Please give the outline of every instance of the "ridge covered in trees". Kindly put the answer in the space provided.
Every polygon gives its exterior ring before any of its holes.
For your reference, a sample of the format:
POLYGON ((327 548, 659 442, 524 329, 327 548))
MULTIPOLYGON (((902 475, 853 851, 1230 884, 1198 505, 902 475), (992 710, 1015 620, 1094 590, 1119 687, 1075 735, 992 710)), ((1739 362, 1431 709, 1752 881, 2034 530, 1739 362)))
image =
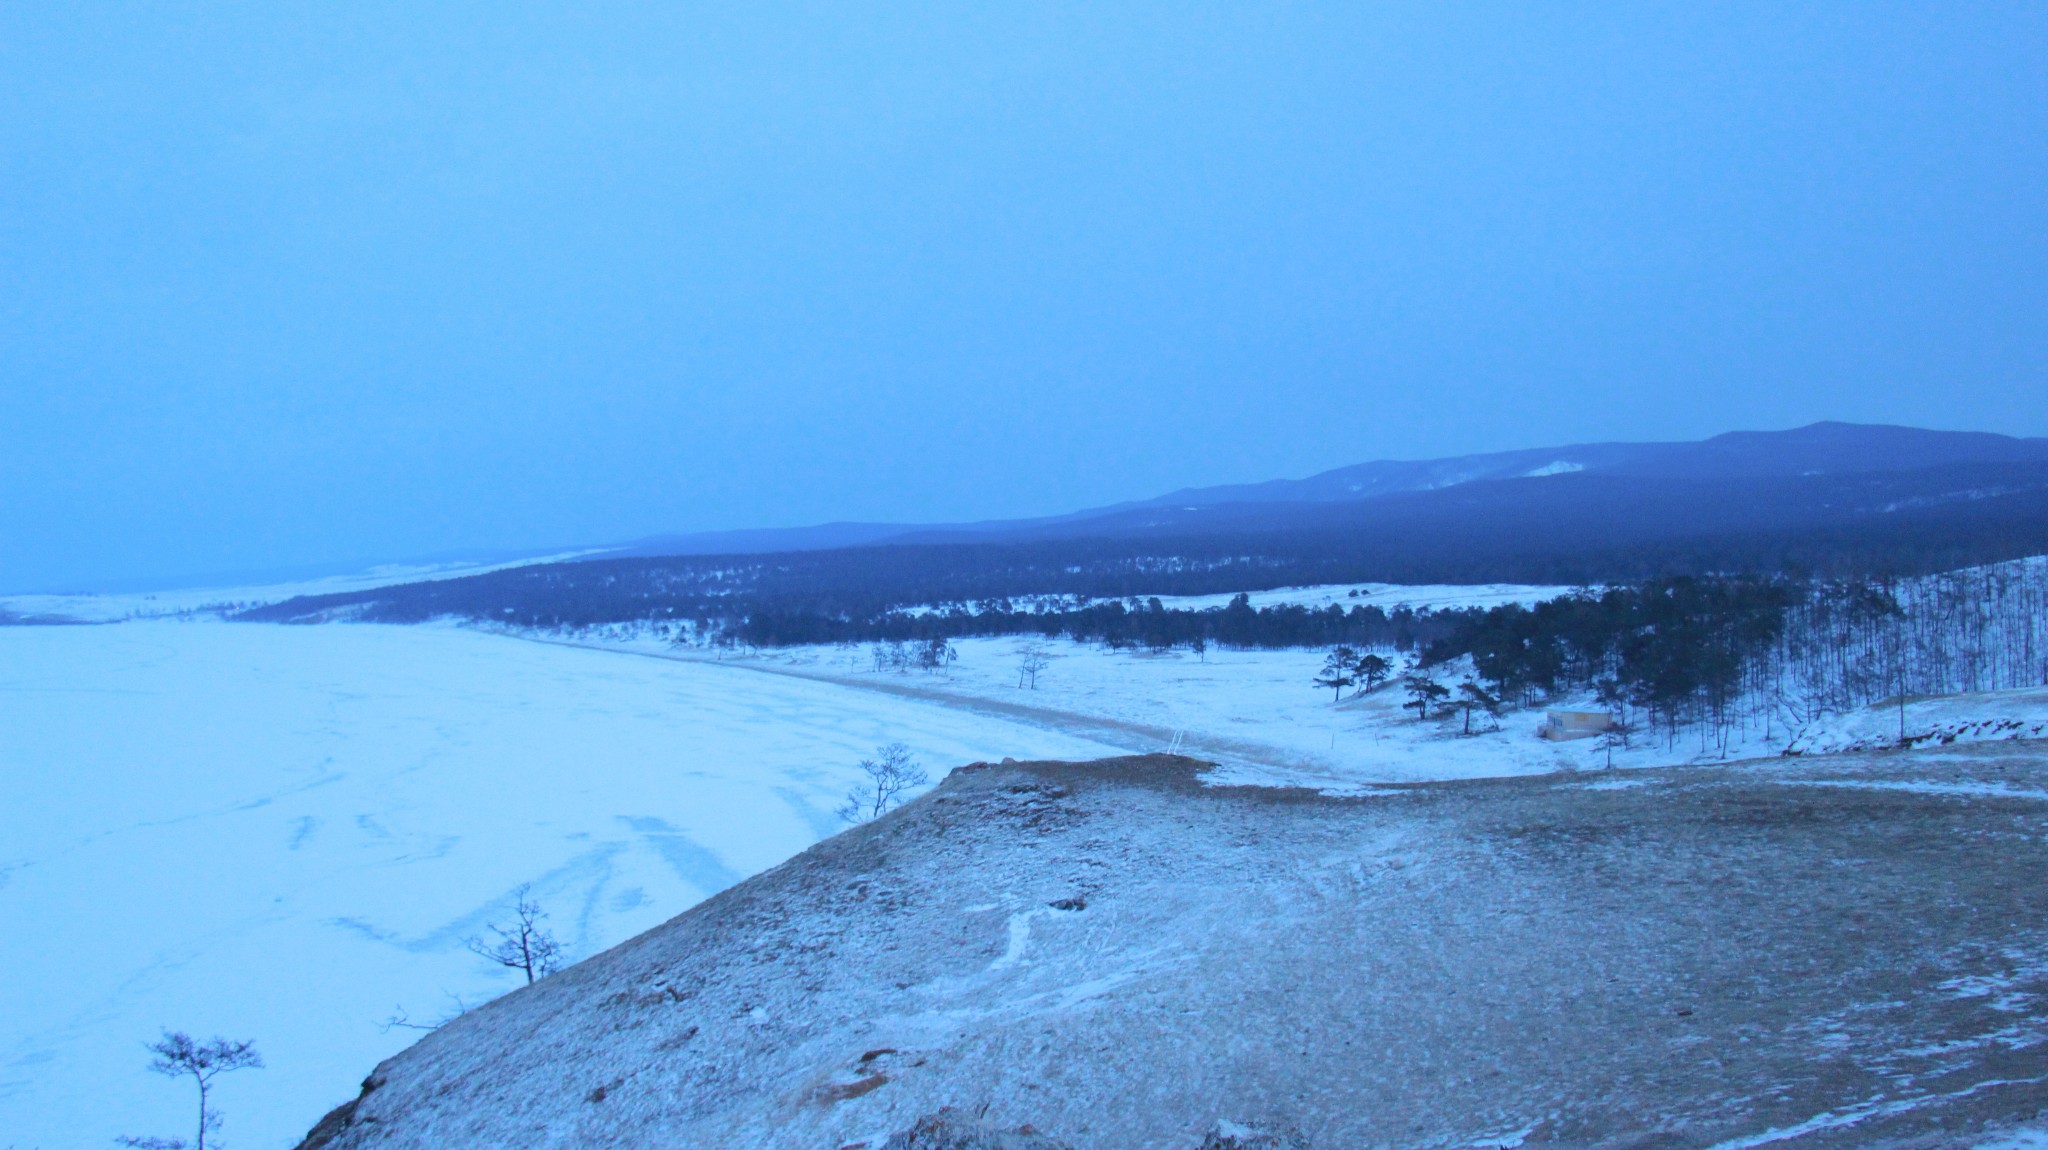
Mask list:
POLYGON ((1703 482, 1570 475, 1486 482, 1344 504, 1235 506, 1177 513, 1148 511, 1105 534, 999 541, 934 541, 770 554, 599 558, 512 568, 471 576, 290 600, 241 613, 253 620, 414 622, 448 616, 534 627, 575 627, 648 620, 690 623, 699 633, 726 632, 745 642, 775 643, 884 638, 904 609, 953 605, 986 613, 985 604, 1128 600, 1133 597, 1226 594, 1283 587, 1367 582, 1615 585, 1677 575, 1757 574, 1843 578, 1915 576, 2048 552, 2048 469, 1978 467, 1908 474, 1703 482))

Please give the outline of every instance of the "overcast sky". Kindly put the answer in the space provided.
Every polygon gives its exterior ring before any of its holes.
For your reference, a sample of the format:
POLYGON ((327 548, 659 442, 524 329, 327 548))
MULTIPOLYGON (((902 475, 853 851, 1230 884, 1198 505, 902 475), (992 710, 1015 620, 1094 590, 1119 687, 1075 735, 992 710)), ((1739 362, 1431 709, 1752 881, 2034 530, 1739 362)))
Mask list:
POLYGON ((122 4, 70 2, 0 7, 0 591, 606 541, 662 532, 857 519, 928 521, 1056 512, 1197 485, 1308 474, 1344 464, 1590 440, 1687 438, 1837 419, 2048 435, 2048 6, 1937 4, 918 4, 122 4))

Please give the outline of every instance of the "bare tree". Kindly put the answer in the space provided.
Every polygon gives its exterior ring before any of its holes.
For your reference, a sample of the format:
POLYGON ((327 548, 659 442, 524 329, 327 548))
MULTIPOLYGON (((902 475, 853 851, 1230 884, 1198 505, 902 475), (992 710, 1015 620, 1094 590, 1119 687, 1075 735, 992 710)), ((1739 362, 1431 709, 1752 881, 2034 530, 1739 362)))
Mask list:
POLYGON ((850 823, 860 823, 880 816, 902 802, 904 792, 927 783, 930 779, 925 770, 912 759, 908 747, 900 742, 878 747, 876 758, 862 760, 859 765, 869 781, 849 791, 847 801, 836 811, 841 818, 850 823))
POLYGON ((501 927, 493 922, 486 926, 496 937, 495 942, 474 936, 466 942, 470 951, 493 963, 524 972, 528 985, 554 972, 560 965, 561 946, 541 923, 548 917, 538 903, 530 898, 530 885, 522 885, 516 889, 515 920, 511 927, 501 927))
POLYGON ((1050 660, 1040 648, 1028 647, 1023 650, 1019 665, 1019 689, 1026 687, 1035 690, 1037 676, 1049 666, 1050 660))
POLYGON ((198 1042, 185 1033, 165 1031, 160 1040, 145 1047, 155 1056, 147 1068, 168 1077, 192 1077, 199 1090, 198 1124, 195 1140, 189 1144, 179 1139, 121 1137, 118 1144, 140 1150, 187 1150, 205 1150, 208 1132, 219 1130, 223 1117, 211 1104, 212 1081, 219 1074, 246 1068, 263 1068, 264 1062, 251 1041, 231 1041, 216 1037, 204 1043, 198 1042))

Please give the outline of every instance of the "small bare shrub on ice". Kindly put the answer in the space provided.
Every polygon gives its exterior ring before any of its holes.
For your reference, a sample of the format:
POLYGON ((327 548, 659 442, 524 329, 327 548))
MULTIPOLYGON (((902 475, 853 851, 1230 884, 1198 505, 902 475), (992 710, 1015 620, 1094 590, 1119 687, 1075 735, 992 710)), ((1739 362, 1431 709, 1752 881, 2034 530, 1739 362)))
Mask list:
POLYGON ((849 791, 847 801, 836 811, 841 818, 851 824, 875 819, 902 802, 905 791, 928 783, 929 775, 911 757, 908 747, 900 742, 878 747, 875 758, 862 760, 859 765, 869 781, 849 791))
POLYGON ((198 1042, 185 1033, 165 1031, 161 1040, 146 1047, 154 1056, 148 1069, 168 1077, 192 1076, 199 1090, 198 1124, 195 1140, 189 1144, 182 1139, 124 1137, 117 1140, 122 1146, 148 1150, 205 1150, 208 1132, 219 1130, 223 1117, 211 1104, 212 1080, 219 1074, 246 1068, 264 1068, 263 1060, 251 1041, 231 1041, 216 1037, 204 1043, 198 1042))
POLYGON ((530 899, 530 886, 523 885, 516 889, 515 922, 508 928, 490 922, 486 927, 497 937, 493 942, 475 936, 467 941, 468 950, 495 964, 524 972, 529 985, 538 979, 554 972, 560 964, 561 948, 550 932, 541 924, 547 916, 538 903, 530 899))

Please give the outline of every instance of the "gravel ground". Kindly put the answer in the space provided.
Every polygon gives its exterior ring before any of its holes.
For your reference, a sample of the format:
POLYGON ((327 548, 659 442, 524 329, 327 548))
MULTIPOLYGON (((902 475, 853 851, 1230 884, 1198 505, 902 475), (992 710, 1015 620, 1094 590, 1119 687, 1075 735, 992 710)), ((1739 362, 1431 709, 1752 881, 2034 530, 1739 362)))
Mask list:
POLYGON ((893 815, 838 836, 623 945, 457 1019, 375 1070, 364 1097, 329 1116, 306 1147, 872 1147, 946 1104, 1040 1130, 1081 1150, 1191 1150, 1219 1120, 1298 1130, 1318 1150, 1378 1146, 1972 1146, 2025 1140, 2048 1109, 2048 747, 2006 744, 1654 770, 1389 786, 1361 798, 1199 783, 1200 763, 1167 757, 971 766, 893 815))

